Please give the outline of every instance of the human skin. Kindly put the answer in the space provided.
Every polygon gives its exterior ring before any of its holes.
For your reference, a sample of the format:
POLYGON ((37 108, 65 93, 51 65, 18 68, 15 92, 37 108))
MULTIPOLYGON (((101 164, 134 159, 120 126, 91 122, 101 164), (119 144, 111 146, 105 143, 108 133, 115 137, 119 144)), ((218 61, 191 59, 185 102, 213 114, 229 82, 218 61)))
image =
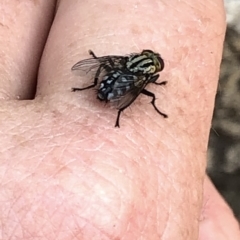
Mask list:
POLYGON ((55 1, 23 1, 12 0, 0 3, 0 9, 3 13, 0 22, 0 74, 0 98, 2 99, 0 113, 0 177, 0 239, 8 240, 13 239, 70 240, 77 239, 130 240, 144 239, 149 240, 188 239, 211 240, 240 239, 238 225, 230 210, 205 175, 207 145, 218 78, 225 28, 223 5, 220 0, 204 1, 125 1, 59 1, 55 10, 55 1), (157 95, 156 106, 170 117, 165 120, 153 110, 148 97, 140 96, 132 106, 124 111, 120 120, 121 129, 114 128, 117 111, 98 101, 92 90, 72 93, 70 87, 80 87, 88 85, 90 79, 74 75, 70 70, 73 64, 80 60, 88 57, 87 49, 91 49, 99 56, 113 54, 124 54, 149 49, 160 52, 165 61, 165 68, 161 74, 161 79, 169 81, 165 87, 149 85, 148 89, 157 95), (33 88, 37 83, 36 94, 33 88))

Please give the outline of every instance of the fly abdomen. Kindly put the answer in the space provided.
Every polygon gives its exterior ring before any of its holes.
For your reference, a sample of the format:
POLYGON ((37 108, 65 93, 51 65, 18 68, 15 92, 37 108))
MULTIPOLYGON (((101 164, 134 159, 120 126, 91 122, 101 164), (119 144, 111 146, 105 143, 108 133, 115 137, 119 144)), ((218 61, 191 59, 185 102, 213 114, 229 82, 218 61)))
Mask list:
POLYGON ((138 84, 138 77, 131 74, 131 76, 127 71, 127 74, 124 72, 120 70, 115 70, 113 71, 112 71, 103 78, 99 87, 98 91, 97 98, 102 101, 109 101, 118 99, 125 95, 130 89, 136 87, 136 84, 138 84))
POLYGON ((106 75, 102 80, 98 90, 97 98, 102 101, 106 101, 106 102, 110 100, 115 97, 115 94, 113 92, 114 84, 115 82, 121 74, 121 72, 119 71, 112 71, 106 75))

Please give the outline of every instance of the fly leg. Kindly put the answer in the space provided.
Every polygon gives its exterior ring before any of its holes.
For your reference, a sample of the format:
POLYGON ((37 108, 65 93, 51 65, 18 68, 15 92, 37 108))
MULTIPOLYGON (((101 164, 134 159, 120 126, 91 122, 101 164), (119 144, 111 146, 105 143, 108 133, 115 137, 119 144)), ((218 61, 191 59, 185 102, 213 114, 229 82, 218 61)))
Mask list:
POLYGON ((160 111, 156 106, 155 103, 156 98, 154 93, 150 92, 145 89, 142 89, 141 93, 147 96, 152 97, 152 99, 151 103, 156 111, 165 118, 169 117, 168 116, 160 111))
POLYGON ((156 75, 152 76, 150 80, 149 81, 150 83, 154 83, 156 85, 166 85, 167 83, 167 81, 163 81, 158 83, 158 82, 155 81, 159 78, 159 74, 156 75))
POLYGON ((118 113, 116 121, 115 126, 116 127, 120 128, 120 123, 119 125, 120 117, 120 116, 123 111, 126 107, 124 108, 122 108, 118 110, 118 113))
MULTIPOLYGON (((113 67, 114 69, 114 64, 113 60, 109 57, 107 58, 111 66, 110 68, 106 63, 103 67, 107 72, 108 72, 112 70, 113 67)), ((92 50, 89 50, 89 54, 95 59, 99 59, 98 58, 92 50)))
MULTIPOLYGON (((152 99, 151 103, 156 111, 165 118, 169 117, 168 116, 160 111, 156 106, 155 103, 156 98, 154 93, 150 92, 145 89, 143 89, 142 88, 141 93, 147 96, 152 97, 152 99)), ((132 102, 126 106, 125 107, 118 110, 117 118, 116 120, 115 127, 119 127, 120 129, 120 123, 119 125, 121 113, 128 107, 129 107, 129 106, 132 102)), ((165 81, 160 83, 155 83, 158 85, 164 85, 168 82, 165 81)), ((157 75, 156 80, 154 75, 154 80, 153 82, 154 84, 158 77, 157 75)))
MULTIPOLYGON (((95 79, 96 77, 98 78, 100 74, 102 68, 105 69, 106 72, 110 72, 114 66, 114 64, 111 58, 108 59, 110 63, 112 68, 111 68, 106 64, 100 64, 99 69, 97 70, 99 70, 96 74, 95 79)), ((99 59, 98 58, 92 50, 89 50, 89 54, 95 59, 99 59)))
POLYGON ((93 51, 91 50, 89 50, 89 54, 94 58, 97 59, 97 57, 93 51))
MULTIPOLYGON (((73 92, 78 91, 87 90, 85 89, 95 88, 93 87, 97 86, 100 74, 103 68, 106 72, 108 72, 112 71, 112 67, 115 65, 114 64, 110 57, 109 60, 109 61, 112 66, 111 68, 110 66, 105 63, 102 63, 100 64, 98 69, 95 75, 94 82, 94 83, 84 88, 72 88, 72 90, 73 92)), ((89 50, 89 54, 95 59, 99 59, 98 58, 92 50, 89 50)))
POLYGON ((101 65, 100 65, 95 75, 94 82, 94 83, 84 88, 72 88, 72 92, 86 90, 86 89, 95 88, 93 87, 97 86, 98 82, 98 78, 101 72, 101 69, 105 66, 101 65))
MULTIPOLYGON (((101 70, 102 67, 104 67, 100 65, 95 75, 94 82, 94 83, 84 88, 72 88, 72 92, 85 90, 87 89, 94 88, 98 83, 98 78, 100 74, 101 70)), ((93 51, 91 50, 89 50, 89 54, 93 56, 93 58, 97 59, 97 58, 93 51)))
POLYGON ((87 89, 94 88, 98 83, 98 77, 96 76, 95 75, 94 82, 93 84, 88 86, 84 88, 72 88, 72 92, 86 90, 87 89))
POLYGON ((96 77, 93 84, 88 86, 89 87, 81 88, 74 88, 70 89, 72 90, 72 92, 85 90, 88 89, 93 88, 97 85, 98 81, 98 80, 96 77))
POLYGON ((167 81, 163 81, 161 82, 157 83, 159 82, 152 82, 156 85, 166 85, 167 83, 167 81))
POLYGON ((98 83, 98 78, 100 74, 101 68, 101 66, 100 66, 96 74, 94 79, 94 83, 84 88, 72 88, 72 92, 86 90, 87 89, 94 88, 98 83))

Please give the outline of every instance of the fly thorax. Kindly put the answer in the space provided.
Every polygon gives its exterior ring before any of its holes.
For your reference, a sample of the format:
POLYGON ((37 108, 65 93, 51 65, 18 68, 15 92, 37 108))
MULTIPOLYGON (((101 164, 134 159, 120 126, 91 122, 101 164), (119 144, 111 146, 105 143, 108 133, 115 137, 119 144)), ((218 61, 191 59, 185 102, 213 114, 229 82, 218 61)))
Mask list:
POLYGON ((146 57, 148 56, 142 55, 138 55, 140 56, 134 56, 130 58, 126 65, 129 70, 134 73, 139 74, 151 74, 155 73, 156 69, 155 65, 154 64, 153 59, 146 57))
POLYGON ((143 72, 145 74, 154 74, 156 71, 156 67, 153 65, 149 65, 151 66, 146 67, 143 72))

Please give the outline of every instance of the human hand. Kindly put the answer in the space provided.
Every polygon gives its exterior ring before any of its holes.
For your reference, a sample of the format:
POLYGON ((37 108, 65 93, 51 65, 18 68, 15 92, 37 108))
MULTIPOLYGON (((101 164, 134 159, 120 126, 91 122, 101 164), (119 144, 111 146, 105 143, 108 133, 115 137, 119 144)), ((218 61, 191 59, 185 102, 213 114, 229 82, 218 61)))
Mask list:
POLYGON ((1 178, 0 193, 1 239, 7 240, 12 239, 87 239, 145 239, 149 240, 162 239, 197 239, 200 232, 199 239, 239 239, 239 232, 237 224, 230 211, 205 176, 206 154, 207 143, 215 96, 224 34, 224 15, 222 3, 218 1, 170 2, 172 1, 118 1, 59 1, 53 24, 51 21, 55 10, 54 1, 15 1, 0 3, 3 18, 0 23, 1 81, 0 92, 2 100, 0 114, 0 130, 1 134, 0 151, 1 164, 0 168, 1 178), (148 98, 139 97, 133 105, 122 114, 120 129, 114 128, 117 110, 106 107, 96 100, 92 90, 72 94, 71 87, 82 86, 91 79, 81 79, 73 75, 70 70, 73 64, 80 60, 88 57, 87 50, 92 49, 97 55, 122 54, 140 51, 145 48, 160 52, 165 61, 165 67, 160 79, 169 81, 167 87, 148 86, 156 93, 158 107, 170 116, 167 120, 158 115, 151 106, 148 98), (44 46, 44 51, 39 70, 38 65, 44 46), (33 88, 37 83, 36 95, 33 88), (34 96, 34 100, 26 100, 34 96))

